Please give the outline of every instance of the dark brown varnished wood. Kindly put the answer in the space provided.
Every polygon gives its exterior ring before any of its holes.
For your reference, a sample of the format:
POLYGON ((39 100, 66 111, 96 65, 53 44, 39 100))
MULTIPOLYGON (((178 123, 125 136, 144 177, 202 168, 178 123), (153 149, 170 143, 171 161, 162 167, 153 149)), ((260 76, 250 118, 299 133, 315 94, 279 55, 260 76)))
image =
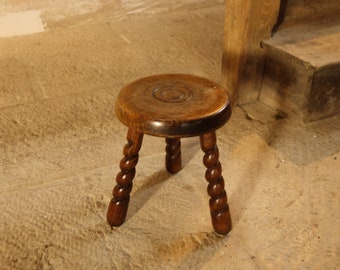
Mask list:
POLYGON ((109 207, 107 213, 107 219, 108 223, 112 226, 118 226, 122 224, 125 220, 129 204, 130 194, 133 184, 132 182, 135 176, 136 171, 135 168, 138 162, 138 154, 141 147, 143 138, 143 134, 138 132, 133 129, 129 129, 127 136, 128 143, 124 146, 123 152, 124 156, 120 163, 120 167, 121 171, 117 174, 116 179, 116 185, 113 189, 112 193, 113 197, 110 202, 109 207))
POLYGON ((181 146, 180 139, 178 138, 166 138, 166 163, 165 161, 167 171, 171 173, 176 173, 180 170, 182 166, 181 159, 181 146))
POLYGON ((113 197, 110 203, 107 214, 107 220, 110 225, 115 226, 121 225, 126 217, 133 180, 135 176, 135 170, 138 160, 138 153, 141 147, 143 135, 147 134, 155 136, 165 137, 166 147, 165 165, 168 172, 176 173, 182 168, 181 157, 181 145, 180 138, 185 137, 200 136, 201 147, 205 154, 203 162, 207 169, 205 177, 208 182, 208 193, 211 198, 209 203, 213 227, 217 233, 226 234, 231 230, 231 222, 229 209, 218 154, 215 131, 222 126, 229 120, 231 113, 231 107, 229 97, 226 91, 217 84, 204 78, 189 75, 177 74, 165 74, 147 77, 136 81, 124 87, 118 95, 115 109, 117 118, 129 128, 127 138, 128 142, 124 148, 124 157, 120 163, 120 171, 116 178, 116 185, 113 190, 113 197))
POLYGON ((189 137, 203 134, 217 129, 225 124, 228 120, 231 114, 231 110, 228 93, 219 85, 207 79, 191 75, 179 74, 164 74, 147 77, 133 82, 123 88, 118 95, 116 102, 115 110, 117 118, 125 125, 136 129, 142 133, 156 136, 171 137, 189 137))
POLYGON ((205 175, 206 180, 209 182, 208 186, 207 191, 210 197, 211 197, 209 203, 212 222, 214 228, 216 232, 222 234, 226 234, 230 231, 232 226, 229 208, 227 200, 227 195, 224 186, 224 180, 222 176, 222 169, 221 165, 219 161, 219 153, 218 148, 216 144, 216 136, 215 132, 211 132, 200 136, 200 141, 202 150, 205 154, 203 160, 203 162, 207 169, 205 175))

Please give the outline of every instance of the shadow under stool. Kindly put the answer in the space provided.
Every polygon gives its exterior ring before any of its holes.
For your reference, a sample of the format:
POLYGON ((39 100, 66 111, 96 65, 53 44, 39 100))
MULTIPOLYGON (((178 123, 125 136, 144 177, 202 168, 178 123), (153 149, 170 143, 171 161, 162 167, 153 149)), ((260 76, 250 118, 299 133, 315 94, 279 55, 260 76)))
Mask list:
POLYGON ((219 152, 216 143, 216 130, 226 124, 231 115, 230 99, 226 91, 219 85, 207 79, 191 75, 179 74, 163 74, 142 78, 127 85, 119 92, 116 102, 115 110, 117 118, 128 127, 127 142, 123 150, 123 157, 120 163, 120 171, 116 177, 116 185, 113 189, 113 197, 108 207, 107 220, 111 226, 119 226, 125 221, 132 188, 138 160, 138 154, 141 147, 144 134, 161 137, 165 137, 166 145, 165 165, 168 172, 176 173, 182 168, 181 159, 181 147, 180 138, 187 137, 199 136, 201 148, 204 152, 203 163, 206 168, 205 177, 208 183, 207 191, 210 197, 209 204, 212 223, 214 230, 220 234, 226 234, 230 231, 232 226, 226 191, 225 191, 221 165, 219 161, 219 152))

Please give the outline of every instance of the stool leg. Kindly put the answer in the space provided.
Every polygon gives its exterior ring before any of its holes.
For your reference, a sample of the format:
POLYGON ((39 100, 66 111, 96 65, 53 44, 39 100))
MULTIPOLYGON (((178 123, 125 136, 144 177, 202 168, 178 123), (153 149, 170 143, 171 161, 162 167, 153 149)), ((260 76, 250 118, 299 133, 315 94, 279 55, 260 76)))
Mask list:
POLYGON ((116 185, 113 189, 112 193, 113 197, 110 202, 107 213, 107 219, 108 223, 112 226, 118 226, 122 224, 125 220, 128 208, 129 201, 130 197, 130 193, 132 189, 133 184, 132 182, 135 176, 135 168, 138 162, 138 154, 141 147, 143 138, 143 134, 136 131, 130 128, 127 134, 127 139, 128 143, 124 147, 123 152, 124 156, 120 163, 120 167, 121 171, 117 174, 116 179, 116 185))
POLYGON ((224 188, 224 180, 222 176, 222 169, 221 165, 219 161, 219 153, 218 148, 216 144, 216 136, 215 132, 211 132, 200 136, 200 141, 202 150, 205 154, 203 160, 204 165, 207 169, 205 175, 206 180, 209 182, 208 186, 207 191, 210 197, 211 197, 209 203, 212 222, 215 231, 220 234, 227 234, 231 229, 232 225, 229 208, 227 200, 227 196, 226 192, 224 188))
POLYGON ((165 162, 167 171, 171 173, 176 173, 182 168, 181 157, 181 143, 179 138, 166 138, 166 155, 165 162))

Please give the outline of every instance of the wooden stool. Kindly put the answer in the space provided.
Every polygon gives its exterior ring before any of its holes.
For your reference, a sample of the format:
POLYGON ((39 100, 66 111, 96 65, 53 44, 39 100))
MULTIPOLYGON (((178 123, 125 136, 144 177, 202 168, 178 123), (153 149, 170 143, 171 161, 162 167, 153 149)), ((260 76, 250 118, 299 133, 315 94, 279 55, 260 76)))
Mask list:
POLYGON ((116 185, 113 190, 113 197, 109 205, 107 216, 108 223, 112 226, 118 226, 122 224, 126 217, 132 186, 132 182, 135 176, 135 169, 144 134, 166 137, 166 156, 165 161, 167 172, 176 173, 181 169, 181 154, 180 137, 200 136, 200 142, 204 155, 203 162, 206 168, 205 178, 209 182, 207 190, 210 197, 209 205, 213 227, 217 233, 226 234, 231 230, 231 221, 226 192, 224 188, 224 180, 221 174, 222 170, 219 160, 219 152, 216 143, 216 136, 215 131, 222 126, 229 120, 231 113, 231 107, 227 92, 215 83, 203 78, 190 75, 174 74, 166 74, 147 77, 133 82, 122 89, 117 96, 115 111, 117 118, 128 127, 127 142, 123 151, 124 156, 120 163, 120 171, 116 178, 116 185))

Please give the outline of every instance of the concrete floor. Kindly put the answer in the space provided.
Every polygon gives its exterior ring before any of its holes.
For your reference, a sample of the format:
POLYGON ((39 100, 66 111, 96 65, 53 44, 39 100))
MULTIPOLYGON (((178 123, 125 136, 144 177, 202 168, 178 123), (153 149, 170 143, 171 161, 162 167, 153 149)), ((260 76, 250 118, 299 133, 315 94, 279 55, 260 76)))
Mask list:
POLYGON ((218 131, 218 142, 234 226, 229 236, 216 236, 211 227, 201 151, 196 138, 184 139, 182 148, 184 167, 177 175, 169 175, 164 168, 164 139, 146 136, 142 148, 126 223, 120 227, 111 229, 104 220, 125 139, 126 128, 115 119, 113 106, 117 91, 128 82, 146 75, 169 72, 180 72, 196 74, 216 81, 220 79, 224 9, 223 1, 137 1, 57 1, 38 1, 8 0, 1 3, 0 26, 7 29, 0 42, 0 269, 340 269, 339 184, 340 117, 338 116, 303 126, 290 119, 275 120, 275 111, 259 103, 235 108, 230 122, 218 131), (6 25, 13 16, 29 17, 34 26, 9 29, 6 25))

